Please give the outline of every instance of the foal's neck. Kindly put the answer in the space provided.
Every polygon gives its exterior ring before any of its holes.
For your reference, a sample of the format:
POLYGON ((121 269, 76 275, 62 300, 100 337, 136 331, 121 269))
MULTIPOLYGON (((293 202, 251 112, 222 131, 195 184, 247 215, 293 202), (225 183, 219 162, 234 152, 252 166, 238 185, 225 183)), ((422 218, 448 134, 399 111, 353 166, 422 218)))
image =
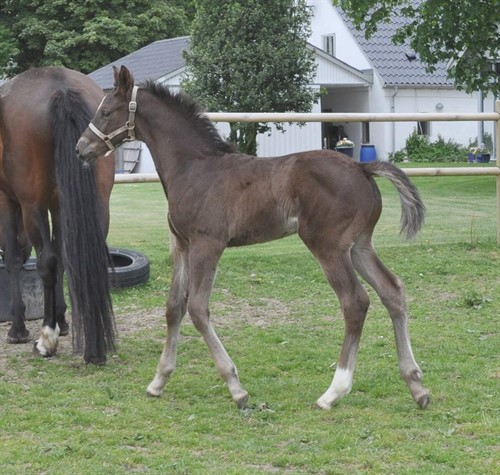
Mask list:
POLYGON ((181 105, 168 103, 147 90, 143 90, 141 96, 138 100, 138 111, 136 117, 136 134, 138 139, 146 143, 151 153, 158 173, 166 184, 178 174, 179 170, 186 170, 200 162, 200 159, 211 159, 225 153, 220 148, 220 144, 207 133, 207 129, 200 126, 200 121, 188 111, 183 111, 181 105))

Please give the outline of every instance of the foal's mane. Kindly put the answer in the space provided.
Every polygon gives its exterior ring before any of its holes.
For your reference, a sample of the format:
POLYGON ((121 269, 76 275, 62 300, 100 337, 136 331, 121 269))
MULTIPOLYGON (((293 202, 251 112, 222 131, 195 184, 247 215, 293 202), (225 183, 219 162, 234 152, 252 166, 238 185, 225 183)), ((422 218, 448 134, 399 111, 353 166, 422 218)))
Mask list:
POLYGON ((167 105, 172 108, 192 122, 194 126, 203 138, 207 140, 215 151, 226 153, 233 153, 237 151, 233 144, 223 139, 220 135, 214 124, 204 115, 204 111, 200 104, 190 96, 182 92, 171 92, 168 87, 157 83, 152 80, 147 80, 140 83, 138 87, 149 90, 155 96, 167 105))

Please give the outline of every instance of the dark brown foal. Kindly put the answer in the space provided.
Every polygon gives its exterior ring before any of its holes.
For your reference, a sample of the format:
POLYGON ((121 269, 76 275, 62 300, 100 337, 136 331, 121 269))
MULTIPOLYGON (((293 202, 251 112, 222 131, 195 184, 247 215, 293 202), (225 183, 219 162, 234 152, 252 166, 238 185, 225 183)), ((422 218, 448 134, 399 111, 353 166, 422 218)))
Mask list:
POLYGON ((91 162, 100 154, 133 136, 145 142, 151 151, 169 203, 169 224, 176 241, 173 276, 166 311, 168 334, 155 377, 146 390, 150 396, 159 396, 176 365, 176 352, 182 319, 187 311, 207 344, 218 369, 238 407, 245 407, 249 395, 241 386, 236 367, 213 329, 209 317, 209 299, 214 282, 217 264, 225 248, 263 242, 283 237, 296 232, 320 263, 327 279, 340 300, 345 322, 345 338, 333 382, 316 403, 325 410, 350 391, 360 337, 369 303, 368 295, 356 276, 356 270, 373 286, 387 308, 394 325, 401 373, 415 401, 422 407, 428 406, 429 397, 421 382, 422 374, 412 354, 408 332, 408 322, 403 285, 379 260, 372 246, 372 233, 382 210, 381 197, 373 176, 385 176, 397 187, 402 203, 402 232, 409 238, 414 236, 423 223, 424 207, 416 189, 401 170, 386 162, 357 163, 339 153, 323 150, 272 158, 261 158, 239 154, 219 136, 216 130, 192 100, 181 94, 173 95, 164 87, 148 82, 138 88, 128 70, 124 67, 115 71, 116 88, 103 101, 92 122, 76 145, 82 159, 91 162))

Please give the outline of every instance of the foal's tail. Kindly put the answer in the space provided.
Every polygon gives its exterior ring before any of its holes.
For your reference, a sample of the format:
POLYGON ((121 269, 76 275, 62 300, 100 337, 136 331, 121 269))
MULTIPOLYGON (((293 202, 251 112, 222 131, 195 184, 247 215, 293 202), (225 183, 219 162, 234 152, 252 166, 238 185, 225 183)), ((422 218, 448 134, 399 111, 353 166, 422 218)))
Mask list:
POLYGON ((388 162, 375 161, 362 164, 363 169, 368 176, 373 175, 388 178, 398 191, 402 208, 402 213, 400 225, 400 231, 408 240, 414 238, 424 223, 425 207, 417 189, 402 170, 388 162))
POLYGON ((78 140, 93 116, 80 93, 70 89, 64 90, 60 89, 51 99, 50 111, 54 137, 54 155, 60 207, 62 253, 64 266, 67 276, 72 308, 73 352, 80 353, 84 349, 84 359, 87 363, 104 364, 106 360, 106 352, 114 349, 115 335, 115 327, 108 275, 108 265, 111 261, 106 243, 102 222, 103 218, 97 191, 94 166, 85 166, 76 156, 75 148, 78 140))

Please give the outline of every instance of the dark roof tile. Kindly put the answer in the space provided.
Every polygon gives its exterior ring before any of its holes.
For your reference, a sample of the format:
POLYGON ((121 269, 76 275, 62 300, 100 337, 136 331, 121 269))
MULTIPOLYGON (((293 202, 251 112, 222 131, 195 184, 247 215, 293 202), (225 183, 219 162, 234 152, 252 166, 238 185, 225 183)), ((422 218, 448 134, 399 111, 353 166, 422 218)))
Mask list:
POLYGON ((142 81, 146 79, 158 79, 184 66, 185 63, 182 54, 182 50, 187 49, 189 42, 189 37, 182 37, 167 39, 154 42, 89 74, 90 77, 101 87, 106 90, 113 87, 114 80, 112 68, 113 65, 119 67, 122 65, 126 66, 132 73, 136 82, 142 81))

